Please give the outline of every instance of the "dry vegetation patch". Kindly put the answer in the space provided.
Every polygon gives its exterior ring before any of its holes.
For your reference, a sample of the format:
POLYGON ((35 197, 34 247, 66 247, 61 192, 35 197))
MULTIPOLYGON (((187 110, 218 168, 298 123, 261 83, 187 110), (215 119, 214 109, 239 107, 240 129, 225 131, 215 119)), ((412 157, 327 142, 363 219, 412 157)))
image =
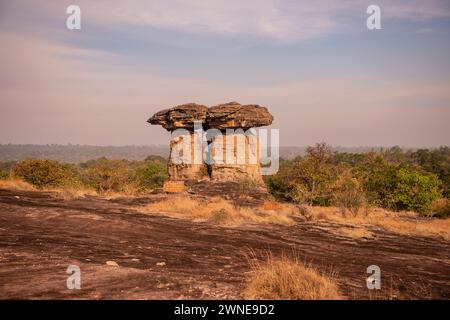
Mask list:
POLYGON ((37 189, 32 185, 20 179, 8 179, 6 180, 0 180, 0 188, 17 190, 32 191, 37 189))
POLYGON ((98 194, 95 190, 91 189, 80 188, 70 187, 61 187, 63 188, 53 189, 47 189, 47 191, 51 191, 54 192, 56 197, 65 200, 70 200, 82 198, 88 195, 91 196, 98 196, 98 194))
POLYGON ((284 256, 280 258, 275 258, 269 255, 267 262, 251 262, 251 274, 242 293, 243 297, 249 299, 276 299, 299 300, 330 300, 343 299, 334 280, 335 276, 332 272, 325 274, 312 266, 302 263, 297 259, 284 256))
POLYGON ((341 228, 337 229, 337 233, 346 237, 356 239, 371 239, 375 237, 373 233, 365 228, 361 227, 356 227, 352 228, 346 227, 341 228))
POLYGON ((187 218, 199 221, 210 221, 218 224, 227 225, 238 225, 245 222, 264 223, 269 223, 289 225, 293 224, 292 216, 295 212, 292 206, 282 206, 277 210, 265 210, 263 206, 258 208, 242 207, 238 207, 229 201, 220 198, 202 199, 198 199, 187 196, 175 196, 158 202, 147 205, 142 210, 146 212, 165 214, 173 217, 182 218, 187 218))
POLYGON ((423 218, 414 212, 394 212, 378 208, 372 208, 366 209, 364 213, 361 213, 356 216, 343 215, 341 209, 334 207, 310 207, 310 213, 313 219, 318 220, 326 220, 344 224, 351 224, 359 226, 376 226, 399 234, 416 236, 437 236, 450 241, 450 219, 423 218))

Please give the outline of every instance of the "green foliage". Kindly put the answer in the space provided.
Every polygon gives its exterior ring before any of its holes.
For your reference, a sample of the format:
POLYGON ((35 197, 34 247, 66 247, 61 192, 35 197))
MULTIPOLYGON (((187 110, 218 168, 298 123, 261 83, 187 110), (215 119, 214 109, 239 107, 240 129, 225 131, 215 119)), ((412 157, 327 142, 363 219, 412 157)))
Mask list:
POLYGON ((151 156, 147 156, 144 161, 147 162, 157 162, 162 164, 166 164, 167 163, 167 159, 161 156, 157 155, 149 155, 151 156))
POLYGON ((5 170, 1 169, 0 170, 0 180, 5 180, 9 178, 10 176, 9 172, 5 170))
POLYGON ((331 161, 333 154, 330 147, 323 143, 315 145, 317 147, 308 147, 306 156, 303 158, 296 158, 290 163, 281 163, 279 172, 272 177, 266 179, 269 189, 276 198, 284 200, 288 200, 299 203, 306 203, 312 205, 321 205, 323 206, 330 205, 332 200, 332 186, 337 177, 336 167, 331 161))
POLYGON ((158 159, 149 157, 147 161, 112 160, 104 158, 89 161, 81 165, 80 173, 82 182, 87 186, 96 190, 101 193, 110 192, 125 192, 131 193, 142 192, 156 188, 162 187, 163 183, 168 179, 168 175, 166 165, 158 159))
POLYGON ((74 177, 73 166, 68 164, 61 164, 56 161, 41 159, 28 159, 17 163, 13 169, 13 175, 20 178, 33 185, 39 188, 60 186, 71 182, 74 177))
MULTIPOLYGON (((441 197, 441 193, 448 198, 448 190, 450 186, 449 176, 450 152, 448 147, 442 147, 433 151, 426 150, 410 151, 404 152, 398 147, 358 154, 333 152, 329 146, 322 143, 307 149, 306 157, 298 157, 290 161, 286 160, 281 160, 278 174, 264 178, 270 193, 278 199, 288 201, 313 205, 336 205, 356 214, 361 207, 367 205, 378 206, 393 210, 412 210, 425 213, 430 212, 433 201, 441 197)), ((439 210, 445 216, 446 206, 442 206, 439 210)))
POLYGON ((425 149, 421 149, 411 154, 411 161, 419 165, 421 168, 427 172, 435 174, 442 182, 442 193, 446 198, 450 198, 450 147, 440 147, 439 149, 431 150, 425 149))
POLYGON ((292 172, 292 161, 289 161, 281 159, 279 169, 277 174, 269 176, 264 176, 264 180, 267 187, 269 191, 276 199, 284 201, 293 201, 292 192, 292 184, 290 178, 290 172, 292 172))
POLYGON ((10 173, 12 169, 16 164, 16 162, 14 161, 7 161, 3 162, 0 162, 0 180, 5 180, 10 178, 10 173))
POLYGON ((355 178, 351 171, 348 169, 344 169, 339 175, 334 186, 332 196, 334 206, 335 205, 342 208, 343 213, 344 215, 347 209, 353 216, 357 216, 360 209, 364 206, 366 202, 365 195, 359 180, 355 178))
MULTIPOLYGON (((94 189, 100 193, 113 192, 135 193, 144 192, 155 188, 162 187, 163 183, 168 179, 168 175, 165 162, 158 157, 149 157, 148 160, 142 161, 114 160, 103 158, 88 161, 79 165, 63 164, 56 161, 48 160, 31 159, 22 161, 18 163, 13 167, 12 172, 14 177, 21 178, 39 188, 52 187, 68 186, 76 188, 83 188, 94 189)), ((8 179, 10 176, 9 171, 3 168, 8 168, 11 164, 0 163, 0 179, 8 179)))
POLYGON ((99 159, 88 161, 82 165, 81 175, 81 179, 84 184, 96 190, 101 193, 110 192, 110 191, 117 192, 126 191, 133 183, 133 172, 129 165, 129 161, 125 160, 111 160, 104 158, 99 158, 99 159))
POLYGON ((421 212, 427 212, 430 208, 431 203, 440 197, 439 187, 441 183, 435 175, 424 175, 419 172, 401 168, 396 172, 396 187, 393 196, 394 208, 398 210, 409 210, 421 212))
POLYGON ((397 186, 397 178, 396 173, 398 169, 395 165, 387 162, 384 159, 381 155, 370 155, 365 160, 361 167, 356 169, 358 175, 362 184, 368 200, 372 205, 378 206, 391 209, 395 209, 395 201, 393 198, 395 190, 397 186))
POLYGON ((161 162, 157 161, 146 161, 137 168, 135 173, 137 181, 137 183, 142 190, 146 190, 151 189, 158 188, 162 187, 164 183, 168 178, 167 166, 161 162))

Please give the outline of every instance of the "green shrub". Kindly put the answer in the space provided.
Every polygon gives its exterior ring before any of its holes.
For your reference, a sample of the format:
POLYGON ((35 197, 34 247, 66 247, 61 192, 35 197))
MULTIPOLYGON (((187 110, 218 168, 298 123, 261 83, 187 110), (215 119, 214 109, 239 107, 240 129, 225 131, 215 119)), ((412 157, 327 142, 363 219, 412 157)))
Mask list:
POLYGON ((16 162, 14 161, 0 161, 0 180, 4 180, 9 179, 11 175, 10 174, 13 168, 16 164, 16 162))
POLYGON ((0 180, 5 180, 9 178, 10 176, 9 171, 3 170, 0 169, 0 180))
POLYGON ((70 183, 74 177, 74 172, 72 166, 67 164, 62 164, 56 161, 41 159, 29 159, 18 162, 13 169, 13 176, 20 178, 33 185, 39 188, 50 187, 55 187, 70 183))
POLYGON ((443 195, 447 197, 449 187, 447 182, 450 176, 450 150, 447 146, 434 150, 404 151, 397 147, 360 154, 332 152, 330 147, 322 143, 307 149, 306 155, 292 160, 282 160, 277 174, 264 178, 269 191, 276 199, 299 203, 324 206, 334 205, 345 208, 355 214, 360 206, 367 204, 393 210, 411 210, 428 213, 432 202, 443 195))
POLYGON ((442 187, 442 192, 444 197, 450 198, 450 148, 446 146, 443 146, 438 149, 431 150, 425 149, 420 149, 411 154, 412 161, 417 164, 423 169, 428 172, 434 174, 443 182, 442 187))
POLYGON ((293 185, 291 180, 292 162, 293 161, 289 161, 281 159, 279 168, 278 172, 274 175, 268 176, 264 176, 264 181, 267 187, 269 192, 277 199, 283 201, 293 201, 293 185))
POLYGON ((373 156, 369 155, 357 170, 360 181, 362 181, 362 185, 369 203, 375 206, 378 206, 390 209, 396 209, 396 205, 394 197, 394 194, 397 187, 397 173, 398 169, 396 165, 386 162, 382 156, 378 155, 373 156))
POLYGON ((134 172, 130 165, 130 162, 126 160, 110 160, 103 157, 98 159, 89 161, 81 165, 80 173, 83 184, 98 191, 98 192, 103 193, 112 191, 115 192, 127 191, 136 188, 136 184, 134 172))
POLYGON ((331 204, 332 187, 337 177, 337 166, 331 162, 333 154, 330 147, 324 143, 320 143, 313 147, 308 147, 306 156, 303 158, 297 158, 290 162, 282 162, 278 173, 271 178, 266 179, 269 191, 277 198, 281 200, 289 200, 298 203, 305 203, 311 205, 317 205, 326 206, 331 204))
POLYGON ((341 172, 334 186, 333 191, 332 200, 333 198, 333 204, 341 208, 344 215, 347 210, 351 212, 353 216, 357 216, 358 212, 365 204, 365 195, 363 191, 360 183, 353 175, 350 170, 345 170, 341 172))
POLYGON ((409 210, 421 212, 427 212, 430 208, 432 202, 441 196, 439 190, 441 183, 439 179, 434 175, 426 175, 419 172, 403 168, 398 171, 396 176, 397 180, 396 187, 393 196, 393 200, 395 204, 395 209, 400 210, 409 210))
POLYGON ((147 157, 146 157, 144 161, 147 162, 157 162, 162 164, 166 164, 167 163, 167 159, 161 156, 157 155, 151 155, 147 157))
POLYGON ((140 189, 145 190, 153 189, 162 187, 164 183, 168 178, 167 166, 163 163, 158 161, 145 161, 143 165, 141 165, 137 168, 135 172, 138 185, 139 185, 140 189))

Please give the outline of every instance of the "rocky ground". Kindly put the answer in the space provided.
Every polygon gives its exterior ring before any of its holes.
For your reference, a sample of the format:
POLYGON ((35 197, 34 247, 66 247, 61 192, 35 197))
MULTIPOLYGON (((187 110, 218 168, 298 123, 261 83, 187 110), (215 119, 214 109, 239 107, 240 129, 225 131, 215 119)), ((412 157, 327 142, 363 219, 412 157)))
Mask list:
POLYGON ((336 225, 328 222, 305 222, 300 220, 293 226, 263 225, 250 225, 230 228, 139 212, 139 207, 154 200, 158 195, 142 198, 114 199, 110 200, 94 197, 66 200, 47 192, 0 190, 0 299, 175 299, 179 298, 206 299, 239 298, 242 286, 249 271, 248 258, 251 252, 260 258, 270 252, 274 255, 293 254, 321 269, 327 270, 331 268, 336 272, 340 290, 348 299, 381 298, 450 299, 450 243, 436 238, 411 237, 401 236, 374 228, 375 238, 357 240, 336 235, 336 225), (382 273, 382 290, 375 292, 366 290, 366 267, 373 264, 380 266, 382 273), (70 290, 66 288, 67 268, 72 263, 81 268, 81 290, 70 290))

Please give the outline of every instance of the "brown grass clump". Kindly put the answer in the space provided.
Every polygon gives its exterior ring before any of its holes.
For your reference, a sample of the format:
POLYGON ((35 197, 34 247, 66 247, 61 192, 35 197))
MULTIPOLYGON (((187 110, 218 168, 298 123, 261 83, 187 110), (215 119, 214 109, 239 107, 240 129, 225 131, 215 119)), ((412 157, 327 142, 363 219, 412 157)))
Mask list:
POLYGON ((0 188, 10 189, 17 190, 32 191, 37 189, 32 185, 20 179, 8 179, 6 180, 0 180, 0 188))
POLYGON ((327 276, 322 273, 312 266, 304 264, 297 260, 283 256, 277 260, 270 255, 265 263, 255 262, 251 263, 252 272, 242 293, 242 296, 247 299, 275 299, 298 300, 330 300, 343 299, 336 284, 333 279, 333 275, 327 276))
POLYGON ((173 217, 182 218, 187 218, 199 221, 210 221, 218 224, 227 225, 238 225, 245 222, 281 224, 290 225, 294 223, 291 217, 292 213, 287 210, 281 210, 277 211, 269 210, 263 210, 262 208, 236 207, 230 202, 221 198, 203 199, 196 199, 185 196, 177 196, 144 206, 143 211, 168 215, 173 217))
POLYGON ((338 223, 371 226, 376 226, 395 233, 414 236, 437 236, 450 241, 450 219, 427 219, 421 218, 416 212, 393 212, 378 208, 367 209, 365 213, 357 216, 343 216, 341 210, 335 207, 312 207, 311 212, 314 219, 319 220, 326 220, 338 223))

